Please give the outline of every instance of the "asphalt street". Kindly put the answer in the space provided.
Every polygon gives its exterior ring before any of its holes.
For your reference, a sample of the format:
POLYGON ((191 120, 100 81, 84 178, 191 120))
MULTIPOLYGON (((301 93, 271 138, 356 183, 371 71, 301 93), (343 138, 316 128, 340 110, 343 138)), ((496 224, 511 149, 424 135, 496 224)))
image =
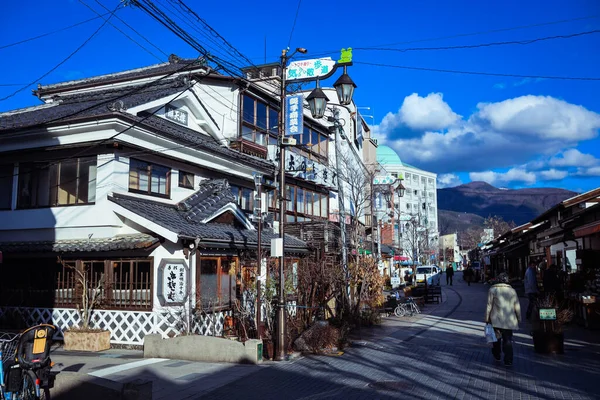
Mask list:
POLYGON ((152 380, 154 399, 382 399, 596 399, 600 398, 600 332, 586 330, 574 325, 568 327, 565 333, 565 355, 543 355, 534 353, 529 324, 523 322, 521 330, 515 332, 515 357, 513 366, 509 367, 495 361, 483 337, 483 317, 488 286, 483 284, 466 285, 458 273, 453 286, 443 285, 443 302, 439 305, 426 305, 423 314, 412 317, 384 317, 381 326, 361 329, 353 334, 353 345, 337 356, 309 355, 285 362, 267 362, 258 366, 204 363, 158 359, 142 359, 139 352, 116 350, 100 355, 80 355, 58 351, 52 357, 63 371, 73 371, 112 381, 152 380))

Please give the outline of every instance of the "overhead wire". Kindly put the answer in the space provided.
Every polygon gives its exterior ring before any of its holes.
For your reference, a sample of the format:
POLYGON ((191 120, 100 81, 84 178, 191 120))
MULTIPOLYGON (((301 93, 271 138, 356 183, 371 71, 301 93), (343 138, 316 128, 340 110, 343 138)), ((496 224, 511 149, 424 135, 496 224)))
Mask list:
POLYGON ((39 39, 48 36, 65 31, 84 24, 95 20, 102 17, 109 15, 110 11, 106 13, 74 24, 69 26, 65 27, 33 37, 22 40, 5 45, 0 45, 0 50, 39 39))
MULTIPOLYGON (((112 27, 131 41, 137 45, 149 54, 160 61, 164 61, 161 58, 152 52, 144 46, 130 36, 114 24, 112 22, 108 22, 112 27)), ((99 15, 101 15, 100 14, 83 0, 77 0, 93 12, 99 15)), ((104 7, 104 5, 103 5, 96 0, 97 3, 104 7)), ((118 19, 123 22, 123 20, 115 16, 118 19)), ((163 51, 163 55, 164 53, 168 58, 168 54, 167 56, 163 51)))
POLYGON ((48 71, 38 78, 34 80, 28 84, 23 86, 19 89, 8 95, 4 97, 0 98, 0 102, 11 98, 47 76, 53 72, 66 62, 76 54, 95 37, 98 32, 107 24, 110 19, 121 6, 120 2, 111 13, 108 19, 104 20, 104 21, 96 31, 89 36, 84 42, 65 58, 60 62, 48 71))
POLYGON ((592 31, 587 31, 563 35, 558 35, 521 40, 483 43, 468 45, 447 46, 433 47, 394 48, 370 47, 356 47, 352 50, 364 50, 387 51, 401 52, 418 51, 436 51, 443 50, 466 49, 507 45, 526 45, 544 41, 559 39, 566 39, 599 33, 600 33, 600 30, 590 30, 592 31))
MULTIPOLYGON (((593 15, 589 16, 558 20, 540 23, 524 25, 481 31, 462 33, 451 35, 442 36, 427 38, 411 40, 371 46, 369 47, 385 47, 434 41, 453 39, 474 36, 482 35, 526 29, 534 28, 579 21, 600 18, 600 15, 593 15)), ((339 49, 335 50, 324 51, 312 54, 312 56, 319 56, 339 53, 339 49)))
MULTIPOLYGON (((115 15, 115 19, 116 18, 135 33, 139 36, 150 45, 160 52, 161 53, 166 57, 167 57, 168 59, 169 55, 151 41, 148 39, 129 24, 117 15, 115 15)), ((94 1, 106 10, 108 10, 109 9, 100 2, 101 1, 96 0, 94 1)))
POLYGON ((298 0, 298 4, 295 15, 289 38, 288 43, 288 48, 290 47, 293 35, 296 25, 299 13, 300 7, 301 9, 302 0, 298 0))
POLYGON ((582 81, 600 81, 600 77, 580 77, 558 76, 536 75, 501 73, 474 71, 467 71, 444 69, 396 65, 354 61, 355 64, 403 69, 411 70, 435 72, 450 73, 472 75, 490 76, 509 77, 523 78, 538 79, 559 80, 582 81))

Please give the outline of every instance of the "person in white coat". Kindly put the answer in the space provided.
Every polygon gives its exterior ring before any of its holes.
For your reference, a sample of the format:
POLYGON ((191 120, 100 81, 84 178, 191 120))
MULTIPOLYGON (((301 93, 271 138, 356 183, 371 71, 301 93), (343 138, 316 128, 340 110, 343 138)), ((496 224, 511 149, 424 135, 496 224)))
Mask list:
POLYGON ((521 318, 521 311, 518 296, 515 290, 508 284, 509 280, 507 273, 502 273, 496 278, 497 282, 488 290, 488 299, 485 317, 485 323, 491 323, 494 328, 498 340, 493 343, 492 354, 497 361, 501 361, 501 352, 504 352, 504 363, 508 366, 512 365, 513 361, 513 347, 512 343, 513 335, 513 330, 518 329, 521 318))

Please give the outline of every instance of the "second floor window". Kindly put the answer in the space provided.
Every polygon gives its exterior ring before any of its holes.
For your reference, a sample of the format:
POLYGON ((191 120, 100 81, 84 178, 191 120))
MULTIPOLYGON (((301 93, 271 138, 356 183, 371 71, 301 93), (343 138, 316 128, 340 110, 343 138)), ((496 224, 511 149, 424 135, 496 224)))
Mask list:
POLYGON ((242 138, 249 141, 253 142, 262 146, 267 146, 267 144, 276 144, 277 140, 279 119, 279 111, 266 103, 244 94, 243 99, 242 138))
POLYGON ((129 182, 129 191, 132 192, 164 197, 170 197, 170 184, 171 170, 167 167, 135 159, 130 159, 129 182))
POLYGON ((18 191, 18 197, 17 204, 18 208, 31 208, 95 203, 96 192, 96 169, 97 163, 96 156, 70 159, 47 163, 32 162, 19 164, 18 191))
POLYGON ((0 166, 0 210, 6 209, 10 209, 12 204, 13 182, 14 164, 5 164, 0 166))

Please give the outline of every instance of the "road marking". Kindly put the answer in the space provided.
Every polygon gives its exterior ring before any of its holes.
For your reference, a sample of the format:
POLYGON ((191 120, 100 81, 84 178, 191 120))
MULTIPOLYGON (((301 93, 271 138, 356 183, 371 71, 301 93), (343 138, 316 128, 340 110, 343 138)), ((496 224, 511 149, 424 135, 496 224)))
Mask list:
POLYGON ((97 371, 89 373, 87 374, 96 377, 102 377, 120 372, 147 365, 149 365, 165 361, 169 359, 159 358, 150 358, 125 364, 123 364, 107 368, 97 371))

